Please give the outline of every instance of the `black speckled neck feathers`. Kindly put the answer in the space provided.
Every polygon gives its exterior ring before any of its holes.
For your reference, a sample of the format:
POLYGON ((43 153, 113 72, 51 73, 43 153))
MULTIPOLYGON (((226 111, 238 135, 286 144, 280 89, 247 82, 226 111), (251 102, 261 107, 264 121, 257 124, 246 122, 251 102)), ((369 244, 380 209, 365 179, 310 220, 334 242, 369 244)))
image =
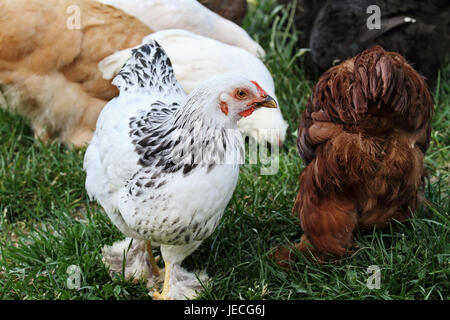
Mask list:
POLYGON ((133 50, 132 55, 128 60, 122 69, 114 79, 112 83, 119 88, 120 92, 136 93, 141 91, 150 94, 155 93, 161 96, 166 96, 174 94, 185 94, 182 88, 177 81, 175 77, 170 59, 160 45, 154 40, 151 42, 133 50))

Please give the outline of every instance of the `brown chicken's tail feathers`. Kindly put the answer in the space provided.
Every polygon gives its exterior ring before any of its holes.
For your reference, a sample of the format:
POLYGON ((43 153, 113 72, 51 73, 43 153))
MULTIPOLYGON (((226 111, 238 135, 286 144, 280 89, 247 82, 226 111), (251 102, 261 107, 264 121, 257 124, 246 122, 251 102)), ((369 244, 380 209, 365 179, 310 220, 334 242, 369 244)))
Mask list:
POLYGON ((355 57, 327 71, 319 80, 315 88, 312 101, 315 110, 323 109, 332 120, 344 123, 354 123, 365 118, 367 114, 377 114, 392 118, 403 118, 408 123, 408 127, 413 130, 419 128, 429 120, 433 108, 433 104, 430 92, 424 80, 407 62, 399 53, 385 51, 381 46, 377 46, 364 51, 355 57))
POLYGON ((166 53, 156 40, 152 41, 132 50, 132 54, 121 70, 114 79, 112 83, 119 88, 120 92, 142 92, 162 95, 179 94, 184 94, 183 90, 177 81, 175 77, 171 62, 166 53))

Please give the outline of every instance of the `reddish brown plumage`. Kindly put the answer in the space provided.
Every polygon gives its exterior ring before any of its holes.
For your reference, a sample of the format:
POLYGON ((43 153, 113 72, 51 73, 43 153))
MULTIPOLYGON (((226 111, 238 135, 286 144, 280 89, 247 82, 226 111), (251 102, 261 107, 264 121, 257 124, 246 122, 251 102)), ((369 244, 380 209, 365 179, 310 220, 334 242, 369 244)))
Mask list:
MULTIPOLYGON (((392 219, 403 220, 417 207, 418 189, 424 175, 423 159, 430 139, 430 119, 433 109, 432 97, 424 81, 402 56, 393 52, 388 52, 377 46, 361 53, 324 73, 314 87, 312 96, 302 117, 299 128, 298 149, 307 166, 300 176, 300 187, 293 211, 299 215, 304 234, 300 243, 295 247, 304 252, 309 250, 320 259, 327 254, 343 256, 353 243, 353 232, 356 226, 364 229, 388 224, 392 219)), ((277 253, 278 260, 288 259, 288 249, 280 249, 277 253)))

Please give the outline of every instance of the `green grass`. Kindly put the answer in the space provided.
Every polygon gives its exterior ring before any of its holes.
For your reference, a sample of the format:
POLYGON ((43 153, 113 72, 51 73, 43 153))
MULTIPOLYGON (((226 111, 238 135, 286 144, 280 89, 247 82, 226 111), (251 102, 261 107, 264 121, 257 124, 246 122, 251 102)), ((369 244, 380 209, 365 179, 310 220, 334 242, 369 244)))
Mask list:
MULTIPOLYGON (((420 209, 407 224, 396 223, 386 230, 376 230, 368 234, 355 234, 359 251, 335 263, 320 264, 301 258, 291 271, 283 270, 267 257, 273 246, 290 241, 298 241, 302 233, 297 218, 290 215, 298 187, 298 177, 303 167, 295 146, 297 122, 309 96, 313 83, 307 80, 297 62, 302 53, 293 47, 299 32, 293 29, 291 11, 274 5, 273 1, 262 0, 247 17, 244 26, 267 50, 266 63, 273 75, 281 108, 289 124, 289 134, 280 156, 280 171, 274 176, 261 176, 257 165, 246 165, 242 167, 238 185, 221 223, 215 232, 184 264, 191 269, 206 269, 212 280, 199 298, 213 299, 448 299, 450 267, 449 210, 450 101, 450 65, 442 69, 439 84, 435 92, 436 109, 433 121, 432 142, 425 161, 429 174, 424 193, 431 204, 420 209), (381 267, 381 286, 379 290, 366 288, 367 268, 370 264, 381 267)), ((88 201, 84 188, 85 175, 82 168, 84 150, 72 150, 55 141, 44 145, 35 140, 27 122, 23 118, 0 110, 0 299, 150 299, 144 283, 134 284, 118 276, 112 279, 101 261, 101 247, 124 237, 111 223, 99 206, 88 201), (82 271, 82 287, 79 291, 66 288, 67 268, 71 265, 79 265, 82 271)))

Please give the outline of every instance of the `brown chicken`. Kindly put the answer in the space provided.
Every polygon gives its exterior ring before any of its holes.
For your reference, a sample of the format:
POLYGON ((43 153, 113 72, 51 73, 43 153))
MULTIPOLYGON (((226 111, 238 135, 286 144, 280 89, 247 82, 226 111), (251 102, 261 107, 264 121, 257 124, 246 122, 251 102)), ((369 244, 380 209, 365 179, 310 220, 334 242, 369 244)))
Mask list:
POLYGON ((33 130, 44 140, 52 136, 60 136, 62 140, 77 145, 82 145, 90 140, 99 114, 106 102, 118 94, 117 89, 104 79, 97 67, 98 62, 117 51, 138 45, 146 35, 150 34, 152 30, 135 18, 124 13, 118 9, 90 0, 1 0, 0 8, 0 86, 11 108, 31 119, 33 130))
MULTIPOLYGON (((343 256, 352 246, 354 229, 358 227, 363 229, 386 225, 393 219, 404 220, 416 209, 418 202, 418 190, 424 175, 424 155, 429 145, 431 125, 430 120, 433 110, 433 102, 430 92, 421 76, 398 53, 386 51, 376 46, 330 69, 323 74, 313 89, 313 93, 300 122, 298 141, 299 153, 307 166, 300 176, 300 186, 293 213, 299 215, 304 233, 299 244, 294 245, 299 251, 311 253, 320 260, 328 255, 343 256)), ((274 257, 283 265, 290 258, 290 249, 280 248, 274 257)))

